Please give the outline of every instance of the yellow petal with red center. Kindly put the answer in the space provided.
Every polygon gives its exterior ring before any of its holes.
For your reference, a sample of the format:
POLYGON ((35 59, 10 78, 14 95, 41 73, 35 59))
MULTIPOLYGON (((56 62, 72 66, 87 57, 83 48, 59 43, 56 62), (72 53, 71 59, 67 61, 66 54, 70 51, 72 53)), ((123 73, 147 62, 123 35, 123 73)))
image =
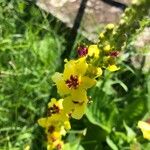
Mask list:
POLYGON ((48 141, 47 150, 63 150, 63 148, 64 144, 62 140, 61 142, 61 139, 58 139, 56 140, 52 142, 53 141, 49 142, 48 141))
POLYGON ((47 118, 41 118, 38 120, 38 124, 42 127, 44 127, 44 128, 48 126, 47 123, 47 118))
POLYGON ((86 95, 86 91, 84 90, 73 90, 70 96, 69 96, 65 98, 64 97, 63 106, 64 110, 66 113, 70 113, 70 111, 74 110, 76 105, 73 105, 77 103, 87 102, 88 100, 86 95))
POLYGON ((55 132, 48 134, 50 133, 47 133, 47 137, 48 143, 54 144, 56 141, 61 139, 61 135, 60 132, 54 131, 55 132))
POLYGON ((71 116, 76 119, 80 119, 83 115, 85 113, 85 109, 87 104, 88 98, 87 100, 86 91, 84 90, 74 90, 71 94, 71 95, 65 98, 63 102, 64 111, 66 111, 66 113, 71 113, 71 116))
POLYGON ((141 130, 143 134, 143 137, 146 139, 150 140, 150 124, 146 122, 142 121, 139 121, 138 124, 138 126, 141 130))
POLYGON ((115 65, 110 65, 106 68, 110 71, 113 72, 119 70, 120 68, 115 65))
POLYGON ((57 100, 54 98, 53 97, 49 103, 48 102, 48 107, 52 107, 53 105, 57 103, 57 100))
POLYGON ((84 76, 83 78, 82 76, 80 88, 82 89, 86 89, 90 88, 96 84, 96 80, 94 79, 92 79, 86 76, 84 76))
POLYGON ((50 102, 48 104, 48 108, 55 106, 54 105, 59 107, 59 109, 63 109, 62 103, 63 101, 63 99, 59 99, 58 101, 54 98, 52 98, 50 102))
POLYGON ((60 132, 54 131, 56 132, 54 132, 50 135, 54 137, 57 139, 59 139, 61 136, 60 132))
POLYGON ((56 84, 58 91, 58 92, 61 96, 64 95, 68 94, 70 91, 70 90, 67 86, 65 82, 62 74, 57 72, 52 76, 52 79, 56 84))

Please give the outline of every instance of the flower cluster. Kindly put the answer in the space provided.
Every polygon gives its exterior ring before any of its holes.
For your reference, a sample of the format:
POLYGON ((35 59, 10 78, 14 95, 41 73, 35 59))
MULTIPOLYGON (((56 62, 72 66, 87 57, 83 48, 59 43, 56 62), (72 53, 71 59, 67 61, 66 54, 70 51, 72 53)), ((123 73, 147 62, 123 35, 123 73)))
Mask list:
POLYGON ((87 90, 96 84, 96 79, 102 75, 103 71, 103 70, 107 69, 110 71, 115 71, 119 69, 115 64, 118 56, 118 51, 113 51, 110 46, 105 48, 104 50, 100 48, 97 44, 93 44, 88 46, 84 45, 80 45, 77 49, 78 59, 67 61, 69 60, 65 60, 65 64, 63 73, 56 72, 52 77, 52 79, 55 83, 57 87, 58 94, 64 99, 63 103, 64 111, 72 117, 76 119, 81 119, 81 118, 85 113, 86 108, 89 101, 89 99, 87 95, 87 90))
MULTIPOLYGON (((115 71, 119 69, 116 65, 116 60, 118 56, 119 52, 112 49, 110 45, 107 45, 102 48, 97 44, 93 44, 88 46, 86 45, 82 45, 78 46, 77 51, 78 58, 73 60, 69 60, 65 59, 64 71, 62 73, 56 72, 52 77, 53 82, 56 84, 58 94, 59 94, 61 98, 58 102, 54 97, 48 105, 48 112, 46 118, 42 118, 38 120, 39 125, 44 128, 47 135, 48 145, 48 150, 55 149, 59 150, 63 148, 62 136, 66 134, 66 131, 70 129, 69 118, 80 119, 85 113, 87 105, 89 102, 89 98, 87 94, 87 90, 95 85, 98 78, 102 75, 104 70, 115 71)), ((112 25, 108 25, 110 29, 112 25)))
POLYGON ((63 99, 58 100, 58 101, 54 98, 52 98, 50 103, 48 103, 47 116, 47 117, 38 119, 38 122, 41 127, 45 128, 45 132, 47 136, 47 150, 54 150, 52 149, 60 150, 64 147, 63 146, 62 136, 66 135, 67 129, 68 131, 71 127, 70 128, 69 116, 64 112, 62 104, 63 100, 63 99))
POLYGON ((115 71, 119 70, 119 67, 116 65, 117 59, 118 58, 120 53, 119 50, 116 50, 114 44, 111 40, 111 35, 112 37, 114 33, 115 35, 115 28, 114 24, 108 24, 103 32, 99 34, 99 41, 98 45, 101 50, 101 66, 102 66, 110 71, 115 71))
POLYGON ((57 72, 53 75, 52 79, 56 84, 58 91, 61 97, 62 96, 64 100, 63 103, 64 111, 72 117, 76 119, 79 119, 84 115, 87 104, 88 103, 87 90, 96 84, 96 82, 95 78, 101 75, 102 74, 102 70, 93 66, 89 65, 86 61, 86 57, 85 56, 75 60, 66 61, 66 62, 63 73, 59 73, 57 72))

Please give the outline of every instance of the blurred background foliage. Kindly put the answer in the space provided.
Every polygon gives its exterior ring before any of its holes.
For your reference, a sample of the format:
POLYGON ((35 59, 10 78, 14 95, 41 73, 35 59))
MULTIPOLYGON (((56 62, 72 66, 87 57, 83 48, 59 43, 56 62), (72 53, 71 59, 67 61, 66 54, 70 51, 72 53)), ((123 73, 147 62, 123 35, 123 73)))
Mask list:
MULTIPOLYGON (((44 150, 46 145, 46 138, 43 129, 40 128, 37 123, 37 119, 44 116, 46 107, 50 97, 57 96, 55 88, 51 80, 51 76, 57 69, 61 70, 63 66, 62 62, 64 58, 61 57, 65 49, 67 42, 65 37, 69 30, 62 23, 52 16, 39 9, 32 1, 14 0, 0 0, 0 150, 20 150, 25 149, 27 145, 34 150, 44 150)), ((127 48, 124 61, 121 62, 121 70, 116 73, 110 74, 109 72, 105 72, 95 87, 90 90, 89 94, 92 98, 87 110, 86 115, 80 120, 71 119, 72 129, 64 139, 66 141, 65 150, 111 150, 150 150, 150 143, 142 138, 142 135, 139 129, 137 129, 137 121, 143 119, 148 119, 150 115, 150 70, 146 71, 143 71, 143 64, 138 68, 131 63, 130 57, 138 54, 137 48, 131 44, 127 48)), ((76 41, 76 44, 86 40, 86 39, 79 34, 76 41)), ((148 51, 150 45, 146 45, 141 49, 148 51)), ((140 53, 144 59, 146 54, 140 53)))

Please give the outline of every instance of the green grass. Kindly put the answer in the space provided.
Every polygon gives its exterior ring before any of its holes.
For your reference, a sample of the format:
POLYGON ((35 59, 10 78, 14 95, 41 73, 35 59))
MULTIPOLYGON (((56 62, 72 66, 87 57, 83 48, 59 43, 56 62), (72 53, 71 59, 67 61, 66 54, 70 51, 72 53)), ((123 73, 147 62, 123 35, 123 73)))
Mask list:
POLYGON ((49 98, 51 88, 52 88, 51 76, 59 65, 61 61, 60 56, 64 48, 64 35, 57 35, 56 26, 54 30, 49 21, 53 21, 54 19, 52 16, 50 20, 47 19, 47 14, 38 9, 35 5, 28 6, 32 4, 25 2, 19 2, 17 3, 12 1, 10 2, 2 2, 3 6, 0 7, 1 12, 0 21, 1 22, 0 27, 1 31, 0 44, 0 106, 0 148, 3 147, 3 149, 11 149, 15 148, 22 149, 26 144, 30 144, 34 137, 33 133, 34 129, 37 125, 37 119, 43 115, 45 108, 49 98), (23 8, 23 10, 19 10, 18 7, 23 8), (28 8, 29 12, 25 13, 28 8))

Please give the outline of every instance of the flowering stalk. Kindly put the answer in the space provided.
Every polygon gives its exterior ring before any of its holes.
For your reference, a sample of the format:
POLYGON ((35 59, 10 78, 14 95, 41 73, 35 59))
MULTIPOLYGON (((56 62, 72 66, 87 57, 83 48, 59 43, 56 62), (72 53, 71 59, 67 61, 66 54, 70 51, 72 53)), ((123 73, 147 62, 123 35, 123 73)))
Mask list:
POLYGON ((47 116, 47 117, 38 119, 38 122, 41 127, 45 128, 45 132, 47 136, 47 149, 49 150, 58 149, 56 150, 60 150, 64 147, 63 146, 62 136, 65 136, 67 131, 68 130, 72 127, 70 127, 69 117, 64 111, 62 104, 63 100, 63 99, 58 100, 58 101, 54 98, 52 98, 50 103, 48 103, 47 116))
POLYGON ((150 2, 149 0, 133 0, 132 3, 131 7, 127 8, 124 13, 125 14, 122 14, 119 24, 117 26, 111 25, 106 26, 105 31, 100 34, 99 39, 98 47, 102 49, 105 49, 105 46, 107 46, 106 49, 108 50, 110 46, 111 48, 111 49, 120 51, 124 49, 129 42, 130 42, 133 35, 135 35, 136 31, 141 28, 141 21, 149 14, 150 2))
POLYGON ((56 84, 58 93, 61 97, 61 99, 57 101, 54 97, 48 105, 47 117, 38 120, 39 125, 45 128, 45 132, 47 135, 48 150, 52 150, 54 149, 61 150, 63 147, 63 143, 62 138, 71 127, 69 121, 70 117, 77 119, 81 119, 85 112, 88 102, 89 104, 89 99, 87 94, 87 90, 92 87, 96 84, 97 80, 102 74, 104 70, 108 70, 112 72, 116 71, 120 69, 117 64, 117 60, 120 54, 120 50, 124 47, 129 39, 131 34, 134 34, 139 27, 139 23, 136 19, 140 20, 144 18, 142 17, 148 13, 148 11, 142 8, 147 8, 148 0, 142 0, 139 2, 135 2, 130 8, 126 10, 124 15, 123 15, 119 25, 115 26, 112 24, 108 24, 103 32, 99 36, 99 40, 98 44, 93 44, 88 46, 82 45, 77 48, 78 59, 72 60, 65 60, 65 64, 63 73, 56 72, 52 77, 53 82, 56 84), (140 14, 138 12, 139 7, 143 9, 140 14))

